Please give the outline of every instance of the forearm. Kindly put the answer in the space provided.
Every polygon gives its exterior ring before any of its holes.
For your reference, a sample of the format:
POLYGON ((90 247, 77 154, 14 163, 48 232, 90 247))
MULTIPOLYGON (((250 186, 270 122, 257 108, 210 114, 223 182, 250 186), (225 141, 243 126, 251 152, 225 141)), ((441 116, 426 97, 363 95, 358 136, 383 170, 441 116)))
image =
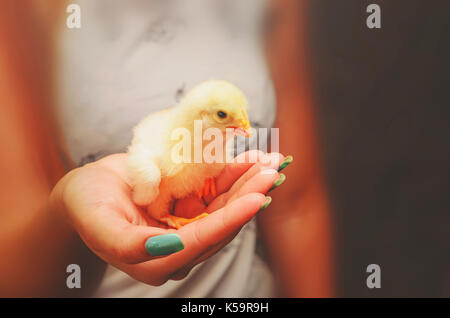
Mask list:
POLYGON ((0 296, 58 296, 67 289, 65 282, 67 265, 72 263, 86 261, 86 249, 76 234, 62 218, 59 210, 49 203, 49 197, 54 185, 63 176, 65 168, 62 163, 60 150, 57 146, 51 113, 52 97, 51 65, 52 52, 50 23, 57 21, 45 9, 53 10, 57 2, 39 1, 11 1, 0 3, 0 97, 1 110, 0 119, 0 147, 5 150, 0 158, 0 249, 2 253, 0 260, 0 296), (38 19, 36 11, 43 15, 38 19))
POLYGON ((39 207, 29 208, 35 211, 16 211, 16 217, 8 217, 2 229, 0 244, 3 256, 0 262, 0 296, 7 297, 29 297, 59 296, 65 286, 66 268, 80 251, 80 243, 75 233, 49 205, 45 203, 39 207))
POLYGON ((44 130, 40 124, 30 113, 36 109, 40 100, 38 96, 26 97, 25 92, 29 87, 17 75, 9 56, 3 46, 4 42, 0 41, 0 68, 7 80, 0 83, 0 93, 2 104, 0 120, 0 145, 6 150, 0 159, 0 187, 2 194, 0 198, 0 249, 2 253, 0 260, 0 296, 45 296, 53 293, 66 268, 61 266, 73 250, 70 243, 75 241, 75 235, 50 208, 49 197, 54 180, 64 173, 55 151, 49 151, 50 141, 45 137, 44 130))
POLYGON ((277 116, 275 127, 279 127, 279 149, 281 153, 293 155, 295 161, 286 169, 287 181, 272 193, 273 199, 270 209, 260 216, 260 226, 272 267, 281 285, 282 293, 286 296, 297 297, 332 296, 334 291, 333 286, 333 267, 331 213, 329 209, 320 160, 314 104, 312 98, 307 47, 307 2, 292 0, 273 0, 272 5, 273 24, 267 38, 267 56, 277 96, 277 116))
POLYGON ((50 194, 38 200, 29 201, 29 208, 25 211, 19 211, 5 215, 5 223, 1 225, 0 247, 4 256, 0 259, 0 297, 38 297, 89 296, 102 278, 102 273, 105 268, 105 263, 101 260, 87 248, 69 222, 65 214, 65 206, 62 194, 64 187, 64 178, 50 194), (80 266, 82 271, 82 288, 78 290, 68 289, 66 283, 67 276, 66 269, 69 264, 76 264, 80 266))
POLYGON ((301 95, 293 96, 285 94, 279 97, 279 103, 284 105, 280 108, 277 122, 280 126, 280 149, 282 153, 293 155, 294 161, 284 172, 287 177, 285 183, 270 194, 274 198, 270 210, 260 216, 261 231, 268 250, 269 255, 273 268, 281 283, 282 291, 289 297, 325 297, 332 296, 334 287, 333 276, 332 215, 328 203, 326 188, 324 184, 315 134, 314 118, 310 100, 301 95))
POLYGON ((327 297, 333 295, 333 274, 332 223, 322 171, 320 156, 316 134, 316 127, 313 106, 307 86, 304 81, 297 81, 297 85, 292 85, 289 91, 278 85, 278 113, 276 127, 280 127, 280 152, 293 155, 294 161, 285 171, 287 177, 286 182, 272 193, 273 201, 269 211, 261 216, 261 224, 262 230, 275 273, 279 276, 283 291, 287 296, 296 297, 327 297))
MULTIPOLYGON (((294 297, 330 297, 334 295, 332 265, 333 260, 331 242, 330 215, 327 204, 320 187, 315 186, 310 188, 298 199, 289 198, 281 192, 283 187, 279 188, 280 193, 272 194, 274 198, 269 211, 265 214, 263 213, 259 219, 260 227, 272 268, 280 285, 280 291, 283 296, 294 297), (290 211, 289 216, 277 217, 277 215, 286 215, 285 211, 290 211)), ((290 179, 291 183, 295 185, 295 180, 290 179)))

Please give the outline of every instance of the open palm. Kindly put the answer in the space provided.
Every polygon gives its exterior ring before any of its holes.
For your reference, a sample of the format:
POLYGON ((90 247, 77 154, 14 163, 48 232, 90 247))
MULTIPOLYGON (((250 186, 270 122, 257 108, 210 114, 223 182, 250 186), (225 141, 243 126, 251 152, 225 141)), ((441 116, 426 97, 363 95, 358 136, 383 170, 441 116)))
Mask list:
POLYGON ((170 229, 148 216, 143 209, 135 205, 131 198, 131 189, 126 169, 126 154, 116 154, 76 169, 67 174, 57 185, 52 196, 52 200, 65 215, 88 247, 102 259, 141 281, 153 285, 160 285, 171 279, 180 279, 186 276, 194 266, 211 256, 232 240, 242 227, 257 213, 267 200, 264 195, 279 177, 276 170, 283 159, 282 155, 275 153, 268 155, 255 151, 239 155, 247 158, 252 155, 257 156, 259 160, 256 164, 235 162, 227 165, 216 181, 217 187, 217 198, 208 197, 204 202, 194 196, 175 202, 174 213, 179 216, 191 217, 202 212, 209 212, 209 216, 187 225, 178 230, 170 229), (163 256, 152 256, 145 250, 145 243, 148 238, 176 232, 185 248, 178 252, 163 256))

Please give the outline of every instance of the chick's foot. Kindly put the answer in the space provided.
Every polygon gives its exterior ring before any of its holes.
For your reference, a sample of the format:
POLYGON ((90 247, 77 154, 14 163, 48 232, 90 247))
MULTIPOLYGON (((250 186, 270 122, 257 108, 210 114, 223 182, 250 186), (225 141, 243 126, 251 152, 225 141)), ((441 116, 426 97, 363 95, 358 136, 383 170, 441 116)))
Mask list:
POLYGON ((197 192, 197 195, 199 199, 200 199, 207 197, 210 193, 212 197, 215 198, 217 194, 216 191, 216 186, 215 179, 213 178, 207 178, 205 181, 205 183, 203 189, 197 192))
POLYGON ((173 228, 179 229, 185 225, 191 223, 200 219, 207 216, 209 214, 207 213, 203 213, 195 217, 190 219, 176 216, 170 214, 165 217, 163 217, 159 220, 162 222, 173 228))

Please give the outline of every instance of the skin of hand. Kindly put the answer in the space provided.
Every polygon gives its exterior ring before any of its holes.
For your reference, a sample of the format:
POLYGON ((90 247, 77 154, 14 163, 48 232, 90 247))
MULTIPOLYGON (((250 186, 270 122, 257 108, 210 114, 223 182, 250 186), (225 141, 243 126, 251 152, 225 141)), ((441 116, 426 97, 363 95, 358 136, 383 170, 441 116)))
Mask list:
POLYGON ((267 155, 257 151, 250 151, 237 157, 234 162, 227 165, 217 180, 217 197, 200 201, 192 197, 177 201, 174 214, 185 217, 205 209, 210 215, 178 230, 170 229, 146 215, 144 211, 133 203, 126 165, 127 154, 117 154, 106 157, 98 161, 73 170, 60 180, 51 195, 51 206, 62 215, 77 232, 88 247, 100 258, 138 280, 151 285, 158 286, 171 279, 179 280, 185 277, 194 266, 210 257, 233 239, 244 225, 269 201, 264 195, 280 177, 276 169, 283 160, 283 156, 277 153, 267 155), (165 234, 176 234, 184 245, 183 249, 173 254, 161 256, 152 256, 145 248, 148 238, 165 234), (249 158, 252 154, 257 157, 256 163, 238 163, 239 157, 249 158))

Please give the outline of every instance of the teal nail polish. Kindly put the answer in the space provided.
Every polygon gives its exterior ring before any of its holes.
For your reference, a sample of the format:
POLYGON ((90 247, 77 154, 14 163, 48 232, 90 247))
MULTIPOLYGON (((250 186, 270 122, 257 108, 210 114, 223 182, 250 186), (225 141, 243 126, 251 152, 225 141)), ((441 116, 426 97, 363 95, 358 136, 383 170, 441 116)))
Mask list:
POLYGON ((262 205, 260 209, 257 213, 259 213, 268 207, 272 201, 272 198, 270 196, 266 196, 266 200, 264 204, 262 205))
POLYGON ((148 253, 153 256, 158 256, 167 255, 175 253, 184 249, 184 246, 178 234, 165 234, 151 237, 147 240, 145 244, 145 248, 148 253))
POLYGON ((293 156, 289 155, 289 157, 288 155, 280 165, 278 169, 278 173, 279 172, 288 166, 293 160, 293 156))
POLYGON ((267 191, 269 192, 273 190, 282 184, 283 184, 286 179, 286 176, 282 173, 280 173, 280 176, 278 180, 274 182, 274 183, 270 189, 267 191))

